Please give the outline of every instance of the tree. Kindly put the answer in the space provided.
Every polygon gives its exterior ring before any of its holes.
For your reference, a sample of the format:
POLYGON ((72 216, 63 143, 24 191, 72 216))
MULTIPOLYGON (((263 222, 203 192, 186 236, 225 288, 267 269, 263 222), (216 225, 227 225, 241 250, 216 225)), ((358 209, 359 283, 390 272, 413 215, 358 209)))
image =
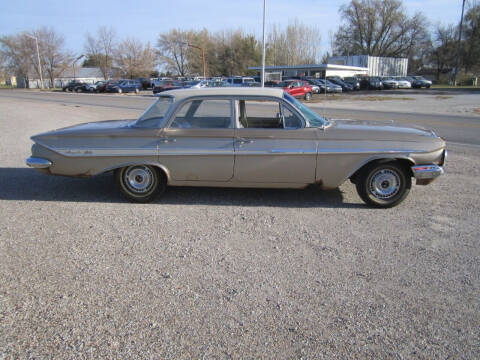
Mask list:
POLYGON ((413 49, 428 38, 428 33, 426 29, 427 21, 421 13, 417 13, 411 17, 407 15, 400 0, 353 0, 348 4, 341 6, 339 10, 343 22, 335 34, 335 53, 343 55, 364 55, 394 57, 408 57, 413 49))
POLYGON ((437 80, 439 80, 441 74, 451 71, 454 68, 455 64, 457 44, 457 31, 455 25, 450 25, 444 26, 439 24, 436 28, 433 41, 433 47, 430 53, 430 62, 435 67, 437 80))
POLYGON ((476 71, 480 71, 480 5, 473 5, 467 12, 465 19, 465 50, 463 58, 464 66, 467 71, 472 70, 476 71))
POLYGON ((269 34, 267 44, 267 63, 273 65, 287 65, 310 64, 318 62, 320 54, 320 49, 321 37, 319 29, 314 26, 308 26, 296 20, 288 24, 286 28, 282 29, 281 25, 274 24, 269 34))
POLYGON ((175 72, 181 76, 185 76, 187 73, 187 57, 188 47, 187 45, 191 37, 191 32, 184 31, 179 29, 173 29, 166 33, 160 34, 157 43, 159 59, 165 63, 167 70, 175 72))
POLYGON ((119 44, 117 51, 116 50, 115 62, 126 78, 148 77, 154 70, 155 65, 155 55, 148 42, 145 46, 140 40, 133 38, 127 38, 119 44))
POLYGON ((116 34, 112 27, 108 28, 103 26, 98 28, 96 38, 87 32, 86 37, 86 41, 84 46, 87 57, 87 59, 95 59, 105 79, 107 79, 112 76, 113 60, 116 49, 116 34))
MULTIPOLYGON (((42 67, 42 71, 50 80, 51 87, 55 87, 54 79, 60 76, 63 71, 67 68, 73 59, 72 53, 64 49, 64 44, 65 42, 63 36, 55 32, 56 31, 52 28, 43 27, 33 32, 33 35, 38 38, 39 45, 39 49, 42 67)), ((33 55, 33 61, 35 65, 38 69, 37 59, 35 55, 33 55)))
POLYGON ((32 59, 35 47, 32 43, 33 40, 24 34, 13 35, 0 37, 0 53, 4 59, 4 65, 7 70, 8 71, 13 74, 24 79, 28 86, 28 79, 30 71, 32 68, 32 59))

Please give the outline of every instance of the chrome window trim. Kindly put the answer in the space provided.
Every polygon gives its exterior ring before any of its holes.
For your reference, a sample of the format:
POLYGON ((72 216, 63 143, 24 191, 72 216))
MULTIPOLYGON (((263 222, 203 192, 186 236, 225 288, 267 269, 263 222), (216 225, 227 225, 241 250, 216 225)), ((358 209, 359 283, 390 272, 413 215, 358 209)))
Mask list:
POLYGON ((194 130, 233 130, 234 128, 233 124, 234 126, 234 111, 233 100, 231 96, 218 95, 206 96, 202 96, 194 96, 183 99, 177 103, 169 116, 167 121, 162 128, 167 129, 180 129, 178 128, 172 128, 171 126, 177 114, 185 103, 193 101, 198 100, 226 100, 230 101, 230 127, 226 128, 191 128, 194 130))
POLYGON ((282 98, 270 96, 231 96, 235 102, 235 129, 259 129, 263 130, 267 129, 272 130, 288 130, 292 131, 300 129, 308 128, 308 121, 299 110, 286 100, 282 98), (286 127, 280 129, 276 128, 246 128, 240 127, 239 116, 239 100, 275 101, 280 103, 283 111, 283 106, 285 106, 295 115, 301 120, 302 126, 298 128, 284 128, 286 127))

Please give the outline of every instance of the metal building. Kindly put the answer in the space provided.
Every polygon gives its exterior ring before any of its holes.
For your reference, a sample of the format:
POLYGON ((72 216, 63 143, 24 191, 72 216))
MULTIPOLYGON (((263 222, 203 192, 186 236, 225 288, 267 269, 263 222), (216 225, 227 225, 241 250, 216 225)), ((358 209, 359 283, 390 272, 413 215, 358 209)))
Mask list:
POLYGON ((329 64, 363 67, 368 68, 368 76, 406 76, 408 67, 408 58, 377 57, 366 55, 355 55, 353 56, 341 56, 331 57, 327 60, 329 64))
MULTIPOLYGON (((345 77, 357 75, 367 75, 368 69, 365 67, 348 66, 331 64, 307 64, 305 65, 291 65, 269 66, 265 66, 266 78, 269 78, 269 74, 281 75, 280 80, 283 78, 294 77, 313 76, 311 77, 323 78, 327 76, 338 76, 345 77)), ((253 66, 248 68, 250 70, 256 70, 261 72, 261 66, 253 66)))

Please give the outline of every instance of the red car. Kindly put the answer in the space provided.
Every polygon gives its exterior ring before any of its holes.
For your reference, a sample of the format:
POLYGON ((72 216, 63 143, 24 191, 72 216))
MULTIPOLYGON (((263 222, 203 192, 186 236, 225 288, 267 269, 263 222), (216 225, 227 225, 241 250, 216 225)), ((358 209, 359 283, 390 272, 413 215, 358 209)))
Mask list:
POLYGON ((280 82, 277 86, 282 87, 286 92, 295 97, 303 97, 306 101, 311 100, 313 91, 312 88, 308 82, 301 80, 288 80, 280 82))

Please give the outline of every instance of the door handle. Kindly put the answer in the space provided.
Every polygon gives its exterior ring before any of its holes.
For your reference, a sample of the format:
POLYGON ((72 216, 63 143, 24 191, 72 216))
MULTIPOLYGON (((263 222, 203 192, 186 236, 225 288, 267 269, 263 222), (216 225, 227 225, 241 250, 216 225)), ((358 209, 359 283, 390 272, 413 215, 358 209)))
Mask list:
POLYGON ((245 144, 249 144, 254 142, 254 140, 242 138, 239 138, 235 141, 237 142, 241 145, 245 144))

